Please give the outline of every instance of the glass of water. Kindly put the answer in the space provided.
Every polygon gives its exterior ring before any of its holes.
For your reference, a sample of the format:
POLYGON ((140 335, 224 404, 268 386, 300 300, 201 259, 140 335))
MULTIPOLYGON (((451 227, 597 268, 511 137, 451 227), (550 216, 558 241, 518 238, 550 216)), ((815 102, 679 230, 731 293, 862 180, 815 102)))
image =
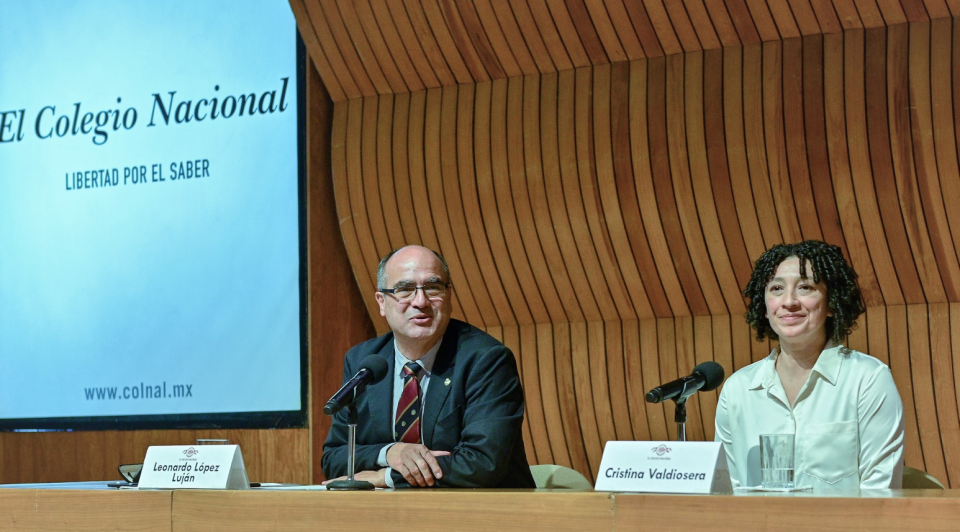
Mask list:
POLYGON ((761 483, 763 488, 786 489, 794 489, 794 446, 795 436, 791 434, 768 434, 760 436, 761 483))

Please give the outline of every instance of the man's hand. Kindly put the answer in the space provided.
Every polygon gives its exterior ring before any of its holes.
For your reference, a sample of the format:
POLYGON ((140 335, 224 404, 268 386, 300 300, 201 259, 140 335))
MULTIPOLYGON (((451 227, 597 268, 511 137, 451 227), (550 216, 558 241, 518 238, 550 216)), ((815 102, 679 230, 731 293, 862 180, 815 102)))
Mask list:
POLYGON ((432 451, 422 444, 396 443, 388 449, 386 457, 389 466, 400 473, 411 486, 425 487, 434 485, 436 481, 442 478, 443 473, 435 457, 449 455, 449 451, 432 451))
MULTIPOLYGON (((355 472, 354 479, 358 481, 366 481, 373 485, 376 488, 386 488, 385 476, 386 474, 386 468, 374 471, 370 470, 355 472)), ((340 477, 322 482, 322 485, 326 485, 333 480, 347 480, 347 476, 340 477)))

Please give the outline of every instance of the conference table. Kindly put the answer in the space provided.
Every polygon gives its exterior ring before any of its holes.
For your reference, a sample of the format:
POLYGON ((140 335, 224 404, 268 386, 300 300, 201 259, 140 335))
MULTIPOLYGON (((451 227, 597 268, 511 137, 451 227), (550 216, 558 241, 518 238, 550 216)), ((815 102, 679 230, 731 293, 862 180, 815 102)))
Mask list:
POLYGON ((251 531, 362 530, 472 531, 477 530, 528 531, 681 531, 698 530, 746 532, 753 531, 845 531, 960 530, 960 490, 892 490, 803 493, 749 493, 730 495, 679 495, 560 490, 381 490, 375 492, 178 490, 174 491, 123 491, 100 489, 50 489, 46 487, 27 486, 12 488, 0 487, 0 531, 100 531, 179 532, 221 530, 251 531))

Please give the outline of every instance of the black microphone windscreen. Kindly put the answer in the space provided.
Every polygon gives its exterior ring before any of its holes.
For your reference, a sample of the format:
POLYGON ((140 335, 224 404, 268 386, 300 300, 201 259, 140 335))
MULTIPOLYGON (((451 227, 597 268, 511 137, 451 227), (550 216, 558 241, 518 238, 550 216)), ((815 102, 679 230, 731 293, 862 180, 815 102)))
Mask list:
POLYGON ((724 376, 724 368, 719 364, 712 361, 708 361, 700 364, 695 367, 693 372, 694 374, 698 373, 704 377, 705 383, 700 389, 700 391, 708 391, 716 389, 723 382, 724 376))
POLYGON ((389 368, 387 361, 381 356, 373 354, 366 357, 361 363, 360 368, 363 369, 365 368, 371 371, 372 377, 370 384, 374 384, 382 380, 387 375, 389 368))

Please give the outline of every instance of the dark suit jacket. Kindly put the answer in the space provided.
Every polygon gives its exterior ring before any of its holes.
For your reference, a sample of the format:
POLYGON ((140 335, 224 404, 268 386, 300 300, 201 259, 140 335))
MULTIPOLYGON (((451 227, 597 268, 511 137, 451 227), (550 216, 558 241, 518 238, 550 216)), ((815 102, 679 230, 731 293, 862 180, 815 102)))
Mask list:
MULTIPOLYGON (((451 320, 442 340, 432 371, 421 421, 424 445, 432 450, 450 451, 452 455, 436 457, 444 475, 436 487, 535 488, 526 457, 521 431, 524 409, 523 395, 515 359, 510 350, 488 334, 464 322, 451 320)), ((395 357, 393 332, 354 346, 344 357, 344 383, 355 375, 362 360, 370 354, 380 354, 388 363, 390 371, 381 382, 368 386, 357 402, 359 418, 356 448, 356 471, 381 469, 376 463, 381 448, 394 442, 393 388, 395 357)), ((347 475, 347 409, 335 415, 324 448, 322 467, 327 479, 347 475)), ((392 477, 397 487, 410 486, 395 470, 392 477)))

